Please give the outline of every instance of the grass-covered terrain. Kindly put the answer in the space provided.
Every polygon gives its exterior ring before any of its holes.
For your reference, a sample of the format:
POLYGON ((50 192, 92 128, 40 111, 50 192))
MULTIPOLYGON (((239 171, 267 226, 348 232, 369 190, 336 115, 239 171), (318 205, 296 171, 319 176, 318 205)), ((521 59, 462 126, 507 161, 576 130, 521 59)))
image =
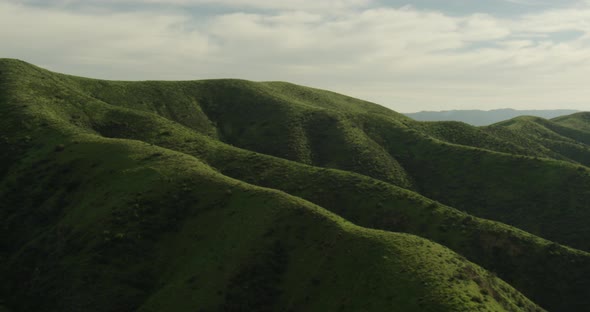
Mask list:
POLYGON ((583 113, 551 120, 533 119, 534 126, 520 126, 527 117, 479 129, 462 123, 420 123, 377 105, 329 92, 278 82, 259 83, 237 80, 169 82, 128 82, 95 80, 53 73, 20 61, 0 59, 0 275, 0 307, 14 311, 445 311, 580 311, 590 306, 590 167, 565 149, 555 148, 563 141, 584 148, 590 123, 583 113))

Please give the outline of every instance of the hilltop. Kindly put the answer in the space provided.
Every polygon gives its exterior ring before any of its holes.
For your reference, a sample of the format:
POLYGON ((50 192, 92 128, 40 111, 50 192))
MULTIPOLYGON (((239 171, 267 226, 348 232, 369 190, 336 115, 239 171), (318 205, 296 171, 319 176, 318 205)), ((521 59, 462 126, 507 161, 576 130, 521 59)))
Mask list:
MULTIPOLYGON (((159 311, 164 310, 306 310, 381 311, 388 308, 409 311, 575 311, 590 304, 590 247, 588 243, 590 212, 590 168, 569 153, 548 147, 537 127, 514 127, 521 119, 481 129, 460 123, 422 123, 375 104, 326 91, 280 82, 255 82, 236 80, 122 82, 97 80, 54 73, 17 60, 0 60, 0 109, 2 113, 0 145, 0 212, 2 227, 1 275, 5 281, 0 299, 11 310, 159 311), (523 140, 508 139, 510 131, 522 132, 523 140)), ((555 140, 573 140, 583 148, 585 138, 585 118, 575 115, 562 120, 531 120, 560 135, 555 140)))

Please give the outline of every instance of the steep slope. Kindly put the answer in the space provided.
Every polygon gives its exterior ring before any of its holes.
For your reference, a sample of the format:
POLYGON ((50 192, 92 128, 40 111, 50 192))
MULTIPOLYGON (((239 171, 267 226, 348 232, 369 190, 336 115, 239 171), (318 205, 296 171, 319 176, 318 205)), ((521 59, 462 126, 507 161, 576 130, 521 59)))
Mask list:
POLYGON ((326 169, 317 168, 220 144, 156 115, 123 111, 113 107, 107 116, 108 124, 94 123, 96 129, 105 129, 112 136, 140 140, 199 157, 224 174, 254 184, 282 190, 320 205, 360 225, 375 228, 412 233, 439 242, 464 255, 469 259, 497 273, 504 279, 518 286, 520 290, 546 307, 556 310, 574 309, 589 304, 586 292, 590 282, 583 272, 590 272, 590 259, 588 254, 564 248, 502 225, 473 218, 448 207, 444 207, 410 192, 364 176, 326 169), (126 127, 113 134, 110 124, 120 124, 127 120, 126 127), (153 133, 141 131, 149 126, 153 133), (558 284, 550 282, 556 280, 564 281, 558 284), (571 268, 572 260, 577 264, 571 268))
POLYGON ((58 153, 47 147, 42 154, 22 162, 8 178, 19 177, 4 186, 2 211, 5 222, 8 257, 3 275, 8 287, 3 292, 9 306, 19 310, 81 310, 114 311, 135 309, 188 311, 195 308, 216 309, 313 309, 376 310, 399 308, 405 310, 475 310, 479 307, 498 309, 535 308, 532 304, 505 284, 444 248, 419 238, 406 235, 372 231, 353 226, 318 207, 281 193, 257 188, 221 176, 194 159, 140 143, 84 137, 72 137, 76 142, 51 134, 67 146, 58 153), (30 201, 14 189, 24 189, 30 201))
POLYGON ((518 142, 508 141, 488 133, 481 128, 468 125, 460 122, 446 121, 440 122, 416 122, 412 124, 412 128, 433 138, 451 144, 467 146, 493 151, 528 156, 538 156, 545 155, 528 146, 524 146, 518 142))
POLYGON ((561 125, 567 127, 590 133, 590 112, 583 112, 579 113, 573 114, 566 116, 564 116, 552 119, 552 121, 561 125))
MULTIPOLYGON (((107 138, 98 134, 105 131, 113 135, 116 131, 107 127, 113 116, 128 116, 128 121, 121 128, 146 137, 177 136, 147 126, 146 122, 160 119, 172 128, 184 129, 178 136, 204 137, 195 131, 147 113, 118 108, 83 95, 46 76, 35 77, 36 69, 19 62, 3 61, 0 67, 0 101, 2 144, 11 149, 2 149, 3 172, 0 188, 1 252, 2 302, 15 311, 110 311, 133 310, 149 311, 172 310, 308 310, 381 311, 388 308, 409 311, 534 311, 540 309, 510 286, 446 248, 415 236, 367 229, 356 226, 310 202, 275 190, 259 187, 224 176, 196 157, 136 140, 107 138), (135 131, 138 124, 145 127, 141 133, 135 131)), ((205 139, 212 146, 221 144, 205 139)))
MULTIPOLYGON (((587 170, 559 162, 511 155, 507 153, 537 155, 538 151, 498 137, 481 129, 458 123, 418 123, 379 106, 328 92, 281 83, 257 83, 233 80, 185 82, 109 82, 59 75, 17 61, 2 61, 5 90, 12 90, 11 94, 4 93, 2 97, 19 96, 5 101, 17 102, 43 125, 51 121, 70 132, 138 140, 190 154, 225 174, 257 185, 279 189, 318 204, 362 226, 417 234, 443 244, 485 267, 496 272, 530 297, 553 311, 567 311, 588 305, 588 253, 561 247, 498 224, 485 222, 403 190, 365 177, 324 170, 225 146, 222 142, 307 164, 349 170, 409 189, 476 215, 506 222, 541 236, 587 250, 587 170)), ((5 135, 0 143, 8 150, 31 141, 30 135, 16 141, 5 135)), ((19 159, 18 153, 3 153, 4 165, 19 159)), ((14 125, 17 131, 32 121, 14 125)))
POLYGON ((586 166, 590 165, 590 132, 584 130, 589 126, 584 124, 584 119, 575 117, 576 116, 585 116, 584 113, 574 115, 558 119, 563 122, 552 121, 540 118, 532 117, 521 117, 496 124, 483 129, 484 131, 503 140, 526 146, 530 150, 537 150, 538 154, 543 156, 582 164, 586 166))
POLYGON ((471 260, 497 273, 535 301, 552 310, 565 311, 587 306, 590 267, 590 254, 562 247, 501 224, 479 219, 433 202, 414 193, 365 177, 338 171, 313 168, 297 164, 289 164, 277 159, 270 159, 262 155, 240 153, 235 150, 231 152, 219 152, 212 164, 226 174, 255 184, 276 188, 306 199, 322 206, 357 224, 369 227, 416 234, 447 246, 471 260), (551 283, 558 280, 564 283, 551 283))
POLYGON ((430 138, 423 138, 410 131, 401 131, 385 121, 379 122, 374 121, 369 126, 373 128, 368 130, 377 142, 390 148, 390 153, 395 156, 414 180, 418 191, 426 196, 481 217, 501 221, 549 239, 589 251, 587 239, 589 229, 585 225, 590 215, 588 192, 590 185, 589 169, 564 162, 494 152, 487 150, 451 144, 430 138))
MULTIPOLYGON (((584 226, 590 217, 588 194, 582 190, 590 183, 585 175, 576 168, 559 163, 497 154, 489 151, 531 156, 546 156, 552 152, 521 145, 478 129, 472 130, 470 135, 457 136, 452 133, 467 133, 468 125, 446 124, 435 126, 417 123, 377 105, 322 91, 280 83, 259 83, 231 80, 184 82, 107 82, 52 74, 53 79, 93 99, 121 107, 155 113, 233 145, 258 152, 313 165, 352 171, 420 192, 428 197, 479 216, 504 222, 549 239, 589 251, 587 231, 584 226), (538 179, 552 172, 558 174, 558 179, 538 179), (568 211, 563 210, 563 202, 568 202, 568 211), (490 164, 482 167, 481 158, 490 164), (186 112, 197 112, 198 118, 186 112), (473 143, 478 149, 468 148, 473 143)), ((105 128, 122 128, 125 122, 121 121, 118 125, 110 124, 105 128)), ((566 160, 564 156, 556 155, 555 158, 566 160)))
POLYGON ((329 92, 296 86, 284 83, 256 83, 238 80, 220 80, 172 83, 148 82, 142 83, 110 82, 82 79, 71 79, 85 92, 100 100, 110 104, 157 113, 164 117, 193 129, 200 122, 185 117, 182 112, 191 111, 204 112, 210 123, 216 126, 215 130, 209 128, 209 132, 215 132, 221 141, 247 149, 308 164, 354 171, 406 187, 411 187, 411 182, 401 166, 381 147, 367 138, 348 117, 363 113, 387 115, 397 119, 405 117, 379 106, 329 92))

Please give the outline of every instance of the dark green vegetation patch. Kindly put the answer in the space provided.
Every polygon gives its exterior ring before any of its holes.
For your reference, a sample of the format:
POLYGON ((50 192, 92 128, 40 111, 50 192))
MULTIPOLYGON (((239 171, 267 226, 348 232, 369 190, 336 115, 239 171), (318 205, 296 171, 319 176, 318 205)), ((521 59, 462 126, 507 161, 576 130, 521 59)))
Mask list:
POLYGON ((585 112, 552 120, 524 117, 481 128, 453 122, 422 124, 383 107, 334 93, 278 82, 259 83, 236 80, 169 82, 126 82, 102 81, 56 74, 16 60, 0 60, 0 273, 3 281, 0 291, 0 310, 21 311, 538 311, 582 311, 590 305, 590 197, 590 120, 585 112))

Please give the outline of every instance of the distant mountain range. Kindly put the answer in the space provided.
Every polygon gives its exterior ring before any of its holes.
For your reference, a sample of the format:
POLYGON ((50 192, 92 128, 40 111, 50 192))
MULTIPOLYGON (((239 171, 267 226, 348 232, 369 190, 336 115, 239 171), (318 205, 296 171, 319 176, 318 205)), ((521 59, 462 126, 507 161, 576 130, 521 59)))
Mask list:
POLYGON ((438 111, 423 111, 415 113, 405 113, 406 116, 419 121, 459 121, 478 126, 484 126, 521 116, 531 116, 540 117, 548 119, 554 118, 575 113, 580 111, 564 109, 554 110, 524 110, 505 109, 487 110, 460 110, 438 111))

